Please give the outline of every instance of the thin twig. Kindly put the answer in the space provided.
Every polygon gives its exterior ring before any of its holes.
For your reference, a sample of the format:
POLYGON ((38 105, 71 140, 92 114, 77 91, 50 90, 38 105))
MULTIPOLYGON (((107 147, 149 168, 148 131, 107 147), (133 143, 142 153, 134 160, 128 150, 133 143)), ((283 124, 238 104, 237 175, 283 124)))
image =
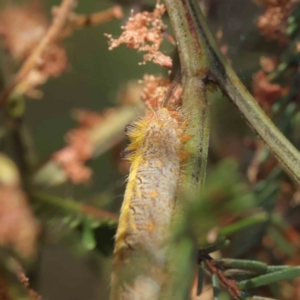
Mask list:
POLYGON ((81 207, 84 214, 96 217, 100 219, 108 219, 117 222, 119 218, 119 216, 115 214, 105 211, 99 209, 91 206, 90 205, 82 204, 81 207))
POLYGON ((99 24, 105 23, 115 19, 119 19, 123 17, 123 13, 121 8, 118 4, 106 10, 98 12, 88 15, 80 14, 82 15, 76 14, 72 14, 70 17, 70 26, 74 27, 75 29, 79 29, 83 27, 90 26, 95 26, 99 24))
POLYGON ((22 175, 27 175, 31 171, 34 166, 36 162, 36 154, 35 149, 31 135, 21 115, 19 118, 11 118, 12 124, 12 136, 16 158, 17 163, 20 171, 22 175))
MULTIPOLYGON (((35 148, 31 134, 23 118, 24 110, 24 99, 21 97, 15 97, 11 102, 9 106, 6 111, 5 120, 5 128, 6 133, 10 132, 14 149, 13 149, 16 156, 16 161, 19 167, 21 174, 25 174, 32 169, 35 163, 37 158, 35 148)), ((0 43, 0 61, 1 71, 0 80, 3 86, 0 87, 0 94, 5 91, 11 80, 12 76, 12 67, 10 64, 11 62, 0 43)))
POLYGON ((44 37, 41 40, 29 57, 26 60, 23 64, 21 68, 14 78, 12 82, 8 87, 4 93, 0 98, 0 107, 2 107, 18 85, 22 82, 25 77, 35 68, 41 56, 48 45, 59 35, 65 24, 67 20, 68 15, 75 5, 74 0, 63 0, 52 23, 44 37))
POLYGON ((48 194, 41 192, 35 192, 31 195, 36 202, 46 203, 53 206, 66 211, 69 213, 81 213, 86 216, 91 216, 96 218, 100 220, 110 220, 116 222, 118 221, 118 215, 105 211, 99 209, 95 207, 68 199, 63 199, 53 195, 48 194))
POLYGON ((198 262, 200 265, 201 261, 203 261, 207 270, 208 270, 211 275, 216 274, 222 286, 227 289, 227 290, 233 298, 233 299, 240 300, 241 298, 240 296, 242 292, 238 289, 237 283, 233 278, 227 277, 224 275, 224 271, 222 267, 217 264, 210 255, 202 255, 199 250, 198 257, 198 262))

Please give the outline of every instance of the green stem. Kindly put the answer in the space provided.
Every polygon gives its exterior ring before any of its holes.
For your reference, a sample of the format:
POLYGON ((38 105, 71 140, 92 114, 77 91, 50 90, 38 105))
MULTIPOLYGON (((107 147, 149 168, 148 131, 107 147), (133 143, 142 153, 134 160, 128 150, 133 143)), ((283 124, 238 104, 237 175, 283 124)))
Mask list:
POLYGON ((59 197, 41 192, 35 192, 30 195, 35 202, 39 202, 50 205, 68 213, 69 214, 78 214, 84 216, 88 216, 93 217, 100 220, 109 220, 114 222, 118 222, 118 216, 112 213, 105 211, 99 209, 85 204, 68 199, 63 199, 59 197))
POLYGON ((226 236, 229 235, 253 225, 258 224, 265 222, 267 222, 270 218, 269 214, 268 214, 265 212, 261 212, 257 214, 247 218, 245 218, 232 224, 231 224, 220 229, 219 234, 222 235, 226 236))
POLYGON ((206 88, 204 78, 208 71, 206 53, 201 52, 200 49, 197 36, 190 29, 190 21, 187 17, 187 12, 181 0, 165 0, 166 5, 177 42, 183 76, 183 109, 189 116, 187 128, 187 133, 193 137, 190 141, 186 143, 185 151, 191 155, 185 165, 184 170, 183 190, 188 190, 189 194, 193 194, 194 199, 202 192, 205 180, 210 128, 209 117, 209 109, 206 94, 206 88))
POLYGON ((254 271, 257 273, 266 273, 268 265, 266 263, 258 261, 251 260, 235 259, 229 259, 226 258, 222 259, 216 259, 215 261, 223 267, 227 269, 238 269, 250 271, 254 271))
POLYGON ((21 173, 23 175, 23 179, 27 178, 26 177, 33 168, 36 162, 36 154, 35 149, 31 135, 27 126, 24 121, 23 116, 15 119, 9 119, 13 123, 12 130, 12 138, 13 140, 16 159, 18 165, 21 173))
POLYGON ((193 269, 193 254, 196 245, 192 228, 192 220, 187 220, 189 206, 187 202, 194 201, 199 197, 203 190, 207 157, 209 132, 209 113, 206 98, 206 84, 211 82, 217 83, 222 90, 233 102, 238 108, 254 131, 259 135, 291 176, 300 183, 300 155, 296 148, 290 143, 266 115, 241 82, 218 48, 202 14, 197 0, 165 0, 177 43, 183 75, 183 109, 187 111, 189 118, 186 132, 194 137, 186 145, 185 150, 191 155, 183 169, 183 179, 180 193, 181 197, 178 202, 175 214, 177 221, 176 225, 181 235, 176 237, 176 247, 177 255, 173 253, 170 256, 170 268, 174 270, 173 264, 178 260, 177 267, 171 281, 167 295, 175 299, 183 299, 187 298, 191 276, 193 269))
POLYGON ((218 300, 219 299, 220 289, 220 285, 219 280, 216 274, 213 274, 212 277, 212 282, 213 290, 214 300, 218 300))
POLYGON ((256 277, 252 279, 242 281, 238 283, 238 287, 242 290, 254 288, 273 283, 278 281, 285 280, 293 279, 300 276, 300 268, 298 267, 291 267, 286 269, 271 273, 266 274, 259 276, 256 277))
MULTIPOLYGON (((4 114, 5 120, 5 127, 10 130, 11 139, 14 147, 15 157, 21 173, 23 175, 27 175, 33 167, 36 162, 36 154, 34 144, 32 139, 31 134, 24 120, 25 107, 25 103, 24 98, 22 95, 11 94, 7 102, 6 102, 4 114)), ((3 49, 3 43, 0 43, 0 93, 2 93, 8 86, 13 74, 11 73, 12 69, 11 63, 10 59, 3 49)))
POLYGON ((187 57, 187 61, 191 61, 194 65, 193 72, 198 75, 204 80, 209 80, 217 83, 222 90, 237 107, 244 117, 252 129, 256 132, 269 148, 287 172, 298 182, 300 182, 300 155, 298 151, 277 128, 264 112, 247 90, 220 51, 207 25, 204 17, 199 7, 197 0, 176 0, 168 1, 170 7, 172 2, 173 8, 168 9, 171 20, 176 9, 176 27, 173 23, 176 38, 178 43, 178 47, 181 48, 182 56, 187 57), (185 27, 184 32, 195 45, 202 58, 198 59, 194 52, 190 52, 181 45, 182 41, 178 37, 178 28, 185 27))
POLYGON ((205 181, 210 127, 208 102, 206 96, 206 86, 203 78, 207 71, 205 64, 206 59, 199 50, 197 43, 195 43, 195 37, 189 29, 188 22, 180 0, 165 0, 166 5, 178 45, 181 67, 183 78, 182 82, 183 88, 183 110, 188 116, 186 134, 192 137, 189 141, 185 143, 184 151, 190 155, 182 168, 183 173, 175 211, 175 232, 170 250, 169 261, 169 269, 170 279, 162 294, 161 299, 187 299, 189 294, 195 269, 196 255, 196 236, 190 226, 189 213, 190 205, 196 202, 203 190, 205 181))
POLYGON ((183 173, 182 188, 185 195, 189 195, 191 197, 182 197, 182 199, 199 199, 200 194, 203 192, 206 176, 207 157, 208 153, 210 125, 209 109, 206 97, 206 88, 203 82, 198 77, 186 76, 183 81, 183 87, 184 91, 183 96, 183 110, 187 112, 189 116, 186 133, 192 136, 192 139, 186 142, 184 150, 186 153, 190 154, 189 158, 185 161, 185 165, 183 168, 183 173))

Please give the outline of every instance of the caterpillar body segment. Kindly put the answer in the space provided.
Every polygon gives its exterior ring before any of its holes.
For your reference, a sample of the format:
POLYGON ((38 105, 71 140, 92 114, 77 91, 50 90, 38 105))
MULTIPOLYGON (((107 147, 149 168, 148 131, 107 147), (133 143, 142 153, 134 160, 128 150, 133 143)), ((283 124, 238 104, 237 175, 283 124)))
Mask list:
POLYGON ((170 234, 170 228, 175 202, 175 196, 179 179, 181 161, 184 156, 182 152, 182 144, 191 137, 184 134, 186 123, 182 110, 165 107, 159 107, 155 110, 149 108, 143 118, 126 126, 125 131, 131 142, 122 154, 131 163, 131 167, 120 216, 116 237, 114 253, 114 263, 112 279, 112 289, 111 300, 153 300, 158 299, 162 286, 167 279, 165 269, 167 245, 170 234))

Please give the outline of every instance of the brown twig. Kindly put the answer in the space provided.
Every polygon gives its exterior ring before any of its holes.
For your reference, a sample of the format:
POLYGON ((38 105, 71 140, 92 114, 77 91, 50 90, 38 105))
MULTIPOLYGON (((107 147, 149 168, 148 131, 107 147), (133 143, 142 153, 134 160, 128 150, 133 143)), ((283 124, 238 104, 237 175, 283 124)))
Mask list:
POLYGON ((47 204, 62 210, 70 213, 81 214, 85 216, 89 216, 94 217, 100 220, 108 220, 116 222, 118 221, 118 215, 105 211, 93 206, 68 199, 64 199, 59 197, 42 192, 35 192, 31 194, 31 200, 38 202, 47 204))
POLYGON ((198 262, 199 264, 202 260, 203 261, 207 270, 211 275, 216 274, 221 284, 230 294, 235 300, 240 300, 241 298, 240 296, 241 292, 238 288, 237 286, 237 282, 233 279, 224 275, 224 271, 222 267, 218 265, 210 255, 204 255, 200 253, 198 253, 198 262))
POLYGON ((70 19, 70 26, 74 27, 75 29, 79 29, 83 27, 92 26, 96 26, 96 25, 108 22, 114 19, 119 19, 123 17, 123 12, 120 6, 116 5, 106 10, 98 12, 88 15, 80 14, 82 15, 76 14, 72 14, 69 19, 70 19))
POLYGON ((19 71, 16 75, 11 83, 3 94, 0 98, 0 107, 2 107, 15 89, 30 72, 31 70, 35 68, 42 54, 48 45, 57 37, 64 26, 66 22, 69 13, 75 5, 74 0, 63 0, 51 25, 48 30, 46 34, 41 40, 29 57, 26 60, 19 71))
POLYGON ((99 209, 89 205, 83 204, 82 203, 81 207, 84 214, 96 217, 100 219, 106 219, 118 222, 119 216, 116 214, 115 214, 102 210, 99 209))

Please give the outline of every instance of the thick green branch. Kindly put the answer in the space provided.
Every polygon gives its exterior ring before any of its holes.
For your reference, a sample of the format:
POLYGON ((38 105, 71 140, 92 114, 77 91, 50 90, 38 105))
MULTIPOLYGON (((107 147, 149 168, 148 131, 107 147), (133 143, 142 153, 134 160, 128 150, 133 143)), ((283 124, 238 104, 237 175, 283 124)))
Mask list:
POLYGON ((182 186, 179 195, 183 197, 177 203, 176 222, 177 234, 174 247, 179 254, 171 253, 170 258, 170 268, 174 274, 166 293, 168 297, 172 295, 172 299, 185 299, 189 291, 190 278, 193 271, 193 251, 195 246, 194 233, 192 227, 193 220, 187 220, 189 213, 189 202, 181 200, 196 200, 203 191, 207 155, 209 131, 209 115, 206 97, 206 84, 210 82, 217 83, 222 90, 233 102, 238 108, 252 128, 263 140, 291 176, 300 182, 300 157, 299 153, 270 120, 244 86, 219 50, 213 37, 200 10, 197 0, 165 0, 165 1, 177 42, 183 74, 183 106, 189 116, 187 132, 194 136, 186 145, 186 149, 191 155, 184 168, 182 186))
POLYGON ((185 76, 183 83, 184 92, 183 95, 183 108, 188 114, 187 134, 189 134, 193 137, 185 144, 185 150, 190 156, 185 162, 183 173, 182 188, 185 194, 191 194, 191 199, 198 198, 202 192, 205 183, 207 159, 209 142, 209 132, 210 128, 209 109, 206 97, 206 87, 202 80, 196 77, 190 76, 185 76))
POLYGON ((193 72, 198 75, 203 79, 215 81, 223 91, 237 107, 253 130, 259 135, 288 173, 298 182, 300 182, 300 155, 297 150, 278 129, 267 116, 255 100, 246 89, 234 71, 221 53, 207 25, 203 15, 196 0, 176 0, 172 1, 166 1, 166 3, 170 2, 168 9, 171 19, 174 19, 173 26, 180 51, 183 52, 181 56, 186 57, 186 61, 194 65, 193 72), (198 52, 192 51, 188 51, 186 46, 182 47, 182 42, 187 39, 192 43, 198 52), (184 37, 178 37, 178 33, 187 35, 184 37))
POLYGON ((208 149, 210 124, 209 119, 209 109, 206 96, 206 87, 204 79, 208 71, 206 63, 207 59, 201 54, 200 47, 195 41, 195 37, 189 29, 189 21, 186 17, 185 12, 180 2, 176 0, 165 0, 166 5, 177 41, 183 78, 183 109, 188 116, 186 133, 192 137, 185 145, 184 151, 190 155, 183 166, 183 174, 175 210, 175 215, 173 243, 170 248, 169 262, 169 269, 170 279, 160 299, 187 299, 189 294, 195 268, 196 256, 196 239, 193 231, 190 226, 189 219, 189 208, 199 197, 203 193, 203 189, 205 181, 208 149))
POLYGON ((203 191, 205 181, 209 136, 209 110, 206 99, 206 89, 204 84, 201 79, 186 74, 183 79, 183 107, 189 117, 187 127, 187 133, 192 136, 191 140, 186 143, 185 150, 190 155, 183 167, 183 173, 175 209, 174 233, 169 258, 169 272, 171 279, 164 290, 160 299, 187 299, 189 294, 194 272, 196 257, 196 251, 197 241, 193 231, 190 226, 189 210, 191 205, 193 205, 203 191))

